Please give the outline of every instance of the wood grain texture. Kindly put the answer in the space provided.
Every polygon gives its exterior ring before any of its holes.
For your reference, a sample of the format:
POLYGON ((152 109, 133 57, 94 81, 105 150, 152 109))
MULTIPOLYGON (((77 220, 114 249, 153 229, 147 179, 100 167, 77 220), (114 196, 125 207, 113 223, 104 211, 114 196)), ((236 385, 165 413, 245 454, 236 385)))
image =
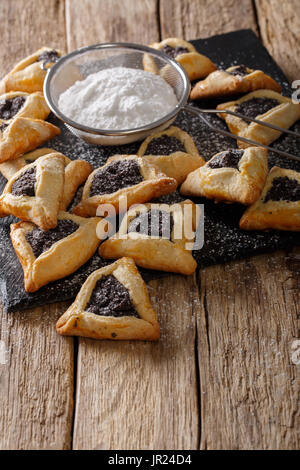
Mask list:
POLYGON ((65 19, 64 0, 39 0, 38 2, 34 0, 2 0, 0 3, 0 33, 3 46, 0 53, 1 61, 1 77, 8 72, 14 64, 39 48, 43 46, 56 47, 64 50, 66 46, 65 35, 65 19))
POLYGON ((127 0, 66 0, 66 17, 68 48, 69 50, 99 42, 137 42, 147 44, 156 39, 158 35, 158 23, 157 0, 145 0, 141 1, 127 0))
MULTIPOLYGON (((74 449, 104 449, 195 449, 198 445, 198 426, 197 391, 195 357, 195 331, 194 310, 199 297, 193 277, 172 276, 152 283, 152 291, 162 330, 162 337, 159 344, 102 342, 80 339, 79 344, 77 393, 74 432, 74 449)), ((155 0, 139 2, 127 0, 121 2, 101 0, 91 1, 73 1, 67 1, 68 43, 70 48, 91 43, 116 40, 148 43, 158 39, 157 3, 155 0), (84 28, 77 24, 84 15, 84 28)))
POLYGON ((276 0, 255 0, 261 36, 263 43, 279 65, 284 71, 290 81, 300 79, 300 68, 299 64, 300 46, 300 22, 299 11, 300 7, 299 0, 290 0, 283 2, 276 0))
MULTIPOLYGON (((55 322, 64 309, 64 306, 51 306, 7 315, 1 311, 0 323, 0 449, 63 449, 70 448, 71 440, 73 390, 73 339, 66 340, 57 336, 55 329, 55 322)), ((17 1, 0 1, 0 17, 6 19, 0 22, 0 34, 4 45, 0 52, 1 74, 7 73, 14 63, 44 45, 48 45, 65 49, 65 38, 64 2, 53 0, 17 0, 17 1)))
POLYGON ((159 343, 94 341, 82 338, 79 343, 77 392, 74 431, 74 449, 197 449, 199 436, 198 423, 198 403, 196 391, 195 344, 195 318, 199 305, 196 286, 192 287, 192 279, 174 276, 158 281, 151 281, 150 293, 154 308, 158 313, 161 330, 161 338, 159 343))
MULTIPOLYGON (((201 293, 201 308, 197 323, 201 412, 201 449, 231 449, 276 448, 296 449, 299 444, 297 421, 299 417, 297 406, 299 383, 296 378, 296 367, 290 360, 292 340, 299 337, 297 318, 299 306, 299 295, 296 287, 299 270, 299 259, 297 253, 290 254, 290 268, 286 267, 285 254, 279 253, 254 258, 250 261, 243 261, 202 269, 199 278, 199 289, 201 293)), ((256 31, 254 12, 250 1, 212 1, 181 1, 161 0, 161 29, 163 37, 171 36, 200 37, 242 28, 251 28, 256 31)))
POLYGON ((299 324, 297 318, 299 307, 300 256, 295 253, 287 257, 281 251, 275 254, 259 256, 247 260, 209 268, 201 273, 201 314, 198 320, 199 335, 199 356, 201 384, 201 422, 202 428, 201 449, 299 449, 299 376, 296 365, 291 360, 293 341, 299 337, 299 324))
POLYGON ((233 0, 160 0, 160 10, 161 30, 162 38, 173 37, 181 37, 185 39, 203 38, 218 34, 240 29, 250 28, 257 33, 257 27, 251 0, 241 0, 239 1, 233 0))
POLYGON ((62 305, 51 306, 7 315, 3 313, 1 317, 0 330, 1 339, 0 368, 0 449, 32 449, 36 450, 47 449, 69 449, 71 444, 71 433, 73 402, 73 339, 58 337, 55 328, 55 321, 61 314, 62 305))

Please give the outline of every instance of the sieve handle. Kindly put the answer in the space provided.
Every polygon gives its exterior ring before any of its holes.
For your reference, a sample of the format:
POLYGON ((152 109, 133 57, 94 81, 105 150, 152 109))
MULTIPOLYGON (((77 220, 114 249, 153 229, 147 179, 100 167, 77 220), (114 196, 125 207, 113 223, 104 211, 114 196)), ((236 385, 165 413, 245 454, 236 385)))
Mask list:
MULTIPOLYGON (((294 155, 289 153, 263 144, 250 139, 244 137, 238 136, 232 133, 219 128, 210 123, 206 118, 204 114, 209 113, 219 113, 219 110, 207 110, 199 109, 195 107, 189 105, 185 105, 182 109, 187 112, 188 112, 197 116, 211 129, 216 132, 225 136, 230 137, 236 140, 245 142, 254 146, 258 146, 264 148, 277 154, 284 157, 300 162, 300 158, 294 155)), ((300 136, 297 134, 298 138, 300 136)), ((262 125, 264 124, 262 121, 262 125)))

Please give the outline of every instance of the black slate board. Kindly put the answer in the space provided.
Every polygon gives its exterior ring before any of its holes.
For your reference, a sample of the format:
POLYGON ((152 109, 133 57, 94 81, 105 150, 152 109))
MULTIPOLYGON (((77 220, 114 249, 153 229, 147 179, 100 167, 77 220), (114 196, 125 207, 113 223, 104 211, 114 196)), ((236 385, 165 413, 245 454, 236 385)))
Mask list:
MULTIPOLYGON (((196 202, 205 204, 205 241, 202 250, 193 253, 199 268, 281 248, 286 248, 300 244, 300 233, 278 233, 244 232, 238 229, 238 222, 245 208, 239 205, 216 204, 206 200, 195 199, 196 202)), ((64 279, 56 281, 42 288, 38 292, 31 294, 26 293, 23 286, 23 272, 12 247, 9 237, 9 226, 13 219, 8 218, 0 220, 0 290, 5 310, 11 311, 74 298, 84 280, 93 271, 110 262, 102 259, 97 254, 75 273, 64 279)), ((291 90, 283 73, 251 30, 242 30, 205 39, 191 41, 199 52, 206 54, 222 69, 234 64, 245 64, 251 67, 260 68, 277 80, 283 87, 283 94, 290 96, 291 90)), ((140 144, 136 143, 120 147, 98 147, 87 144, 74 136, 54 118, 50 118, 52 122, 60 126, 62 134, 46 144, 73 159, 81 158, 89 161, 95 168, 104 164, 108 157, 116 153, 132 154, 136 152, 140 144)), ((212 132, 196 117, 182 111, 174 123, 191 134, 202 156, 207 159, 217 152, 237 146, 235 141, 212 132)), ((273 145, 297 155, 300 142, 290 136, 281 138, 273 145)), ((271 153, 269 157, 269 167, 275 165, 300 171, 300 163, 281 158, 271 153)), ((143 277, 147 280, 163 276, 160 272, 141 270, 143 277)), ((177 192, 162 199, 171 202, 183 200, 177 192)), ((226 129, 225 123, 216 116, 208 117, 217 125, 226 129)), ((300 122, 292 128, 300 133, 300 122)), ((202 103, 201 106, 214 106, 218 103, 202 103)), ((0 183, 1 189, 5 182, 1 176, 0 183)))

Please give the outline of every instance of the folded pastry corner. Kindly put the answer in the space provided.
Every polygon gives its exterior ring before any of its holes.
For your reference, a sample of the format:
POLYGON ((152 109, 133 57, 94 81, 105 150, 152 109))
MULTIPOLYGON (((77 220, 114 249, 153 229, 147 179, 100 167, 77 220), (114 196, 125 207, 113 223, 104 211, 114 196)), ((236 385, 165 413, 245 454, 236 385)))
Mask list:
MULTIPOLYGON (((173 38, 167 38, 160 42, 152 43, 149 47, 159 50, 174 59, 182 65, 191 81, 205 77, 210 73, 216 69, 215 64, 207 57, 199 53, 191 43, 179 38, 171 37, 173 38)), ((143 58, 143 64, 144 70, 157 74, 159 71, 154 59, 150 54, 145 54, 143 58)), ((163 69, 159 72, 163 74, 163 69)))
POLYGON ((205 160, 200 156, 196 146, 191 136, 186 132, 175 126, 172 126, 166 130, 150 136, 145 139, 138 150, 137 155, 143 157, 143 160, 148 162, 153 165, 157 166, 160 170, 168 176, 177 180, 178 184, 182 183, 190 172, 205 164, 205 160))
POLYGON ((43 91, 43 85, 46 74, 46 69, 55 63, 63 54, 60 50, 47 47, 43 47, 29 56, 17 63, 13 68, 0 82, 0 94, 6 93, 12 91, 20 91, 30 93, 38 91, 43 91))
MULTIPOLYGON (((72 160, 62 154, 65 161, 65 172, 63 196, 60 205, 60 210, 67 210, 74 199, 75 196, 78 189, 86 180, 93 169, 92 165, 86 161, 82 160, 72 160)), ((41 157, 48 154, 55 157, 58 153, 53 149, 45 147, 29 152, 18 158, 13 160, 9 160, 1 164, 0 165, 0 171, 5 178, 9 180, 17 171, 41 157)))
POLYGON ((98 339, 127 340, 146 340, 155 341, 159 339, 160 330, 156 314, 151 305, 147 288, 133 260, 125 257, 92 273, 82 286, 74 302, 57 322, 56 328, 58 333, 64 335, 72 335, 88 337, 98 339))
POLYGON ((127 205, 123 210, 132 205, 149 201, 150 200, 175 191, 177 184, 176 180, 167 176, 159 171, 159 169, 135 155, 117 155, 103 166, 97 169, 90 174, 84 186, 81 202, 73 209, 73 213, 83 216, 95 216, 98 207, 102 204, 109 204, 113 205, 116 211, 120 211, 120 201, 127 205))
POLYGON ((249 147, 246 149, 231 149, 218 153, 211 158, 205 165, 190 173, 180 189, 180 193, 187 196, 205 197, 216 201, 233 202, 249 205, 256 201, 262 191, 268 172, 268 154, 266 149, 259 147, 249 147))
POLYGON ((31 94, 24 92, 9 92, 0 96, 0 119, 2 123, 9 124, 13 118, 18 117, 24 117, 43 120, 47 118, 50 113, 50 110, 47 104, 42 92, 36 92, 31 94))
POLYGON ((0 216, 13 215, 25 221, 30 221, 34 223, 44 230, 56 227, 59 207, 63 195, 64 185, 64 172, 65 164, 64 155, 56 153, 43 156, 34 162, 21 168, 7 183, 0 198, 0 216))
POLYGON ((131 207, 125 215, 120 225, 119 232, 101 244, 99 251, 100 256, 106 259, 114 259, 126 256, 133 258, 137 265, 145 268, 170 272, 174 272, 189 275, 195 272, 197 265, 192 253, 193 244, 198 223, 196 206, 190 199, 179 204, 167 205, 169 204, 149 203, 131 207))
POLYGON ((42 230, 32 223, 22 221, 11 225, 10 235, 13 246, 21 264, 24 272, 24 284, 26 292, 34 292, 50 282, 66 277, 75 271, 92 257, 96 250, 102 237, 104 237, 106 224, 101 225, 102 218, 82 218, 62 211, 58 214, 56 227, 47 231, 42 230))
POLYGON ((212 72, 203 80, 197 82, 191 91, 190 97, 192 100, 216 98, 224 96, 228 96, 241 93, 246 93, 260 89, 269 89, 281 93, 281 86, 273 79, 262 71, 249 68, 244 65, 236 65, 230 67, 225 70, 217 70, 212 72))
POLYGON ((0 163, 4 162, 8 160, 15 159, 39 146, 45 142, 60 134, 60 129, 52 124, 40 119, 36 119, 20 117, 12 119, 11 123, 0 122, 0 163))
MULTIPOLYGON (((217 109, 221 110, 225 109, 236 112, 251 118, 255 118, 261 121, 287 129, 293 125, 300 117, 300 104, 294 104, 290 98, 283 96, 272 90, 261 89, 250 93, 237 100, 218 105, 217 109)), ((231 132, 238 136, 250 139, 262 144, 268 145, 277 139, 281 134, 281 132, 230 114, 220 113, 220 117, 224 119, 231 132)), ((238 144, 240 148, 246 148, 252 145, 238 140, 238 144)))
POLYGON ((293 170, 280 168, 275 166, 270 171, 260 198, 245 211, 240 221, 240 228, 246 230, 268 230, 273 229, 287 231, 300 231, 300 173, 293 170))

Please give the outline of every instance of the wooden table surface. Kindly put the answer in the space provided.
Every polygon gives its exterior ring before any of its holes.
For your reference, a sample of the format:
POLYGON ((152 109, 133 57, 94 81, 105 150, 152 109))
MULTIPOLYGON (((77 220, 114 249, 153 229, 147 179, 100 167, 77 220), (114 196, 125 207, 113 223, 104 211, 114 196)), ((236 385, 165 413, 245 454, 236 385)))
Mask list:
MULTIPOLYGON (((57 304, 13 314, 0 314, 0 449, 299 449, 299 366, 293 360, 293 343, 299 336, 299 284, 300 250, 290 252, 279 252, 203 269, 197 277, 170 276, 149 284, 152 301, 158 313, 162 334, 159 343, 98 341, 62 337, 56 334, 55 323, 68 304, 57 304)), ((300 27, 299 0, 112 0, 0 0, 1 74, 7 73, 14 63, 45 44, 69 51, 81 46, 108 41, 129 41, 147 44, 172 35, 188 39, 205 37, 242 28, 253 28, 290 80, 299 79, 300 27)))

